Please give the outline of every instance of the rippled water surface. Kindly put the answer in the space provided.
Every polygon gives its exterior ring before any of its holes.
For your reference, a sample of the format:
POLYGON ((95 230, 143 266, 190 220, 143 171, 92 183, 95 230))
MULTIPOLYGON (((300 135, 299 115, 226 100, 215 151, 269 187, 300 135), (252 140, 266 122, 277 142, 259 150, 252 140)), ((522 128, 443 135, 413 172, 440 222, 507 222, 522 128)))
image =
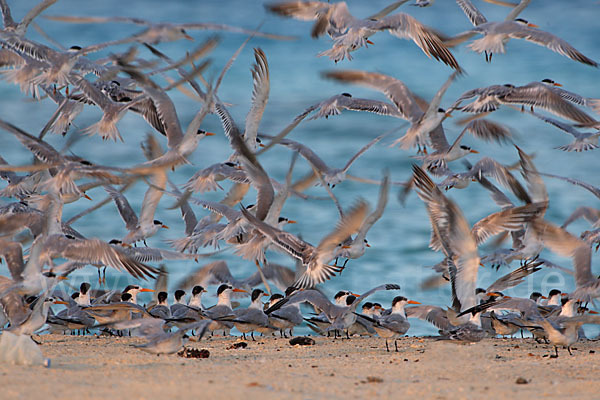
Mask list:
MULTIPOLYGON (((49 14, 139 17, 155 21, 222 23, 299 37, 296 41, 275 41, 254 37, 227 73, 219 93, 221 100, 232 104, 230 111, 241 127, 251 102, 253 46, 265 51, 270 66, 271 94, 259 131, 275 135, 306 107, 337 93, 349 92, 356 96, 386 100, 380 93, 353 86, 344 86, 321 78, 321 71, 352 68, 385 73, 404 81, 417 94, 429 100, 452 71, 443 64, 429 59, 412 43, 381 32, 371 38, 375 44, 353 53, 354 60, 335 63, 315 55, 331 46, 330 38, 310 39, 310 23, 267 15, 261 1, 151 1, 143 0, 82 2, 62 0, 45 12, 49 14)), ((343 274, 322 285, 328 295, 345 288, 360 292, 382 283, 400 283, 404 296, 425 303, 449 305, 450 286, 422 292, 420 282, 433 273, 426 266, 439 262, 442 256, 428 249, 430 225, 423 204, 413 192, 403 207, 397 200, 398 188, 393 186, 384 216, 367 235, 371 247, 361 259, 350 261, 343 274)), ((527 42, 511 40, 506 53, 494 55, 492 64, 462 45, 452 51, 467 73, 454 82, 441 104, 447 108, 462 92, 476 87, 508 83, 520 85, 550 77, 570 90, 589 97, 600 97, 599 71, 527 42)), ((575 177, 598 186, 598 150, 581 153, 566 153, 554 148, 571 140, 565 134, 526 115, 503 109, 491 117, 510 126, 516 135, 515 142, 528 153, 535 153, 535 163, 541 171, 575 177)), ((329 165, 342 167, 352 154, 377 135, 403 124, 397 119, 362 113, 347 112, 327 120, 305 121, 289 136, 312 147, 329 165)), ((600 61, 600 5, 594 1, 537 1, 524 11, 521 16, 568 41, 587 56, 600 61)), ((101 164, 126 167, 144 161, 139 145, 150 128, 138 115, 128 115, 118 124, 125 143, 103 142, 98 135, 75 143, 69 151, 101 164)), ((6 82, 0 82, 0 117, 32 133, 39 132, 57 107, 50 100, 34 101, 6 82)), ((289 199, 282 214, 299 222, 287 229, 316 244, 339 218, 332 201, 289 199)), ((409 178, 413 154, 388 146, 405 128, 373 147, 352 166, 350 174, 378 180, 387 168, 395 182, 409 178)), ((39 18, 37 22, 49 36, 65 46, 85 46, 139 32, 141 27, 118 23, 89 25, 66 24, 39 18)), ((217 116, 208 116, 201 127, 220 134, 203 140, 191 159, 192 165, 182 167, 169 175, 176 184, 183 184, 196 170, 226 159, 231 152, 217 116)), ((399 9, 446 34, 456 34, 472 27, 454 1, 438 0, 432 8, 403 7, 399 9)), ((583 189, 546 178, 551 205, 546 218, 559 224, 579 205, 598 207, 598 199, 583 189)), ((126 229, 112 203, 73 224, 84 235, 108 240, 126 235, 126 229)), ((497 209, 484 189, 473 185, 466 189, 447 192, 460 205, 471 224, 497 209)), ((509 294, 527 297, 532 290, 574 289, 574 278, 554 270, 541 270, 509 294)), ((164 197, 155 216, 171 227, 148 240, 148 246, 167 247, 165 240, 183 236, 183 225, 178 210, 167 210, 174 200, 164 197)), ((209 56, 212 62, 204 78, 212 81, 246 37, 238 34, 219 33, 220 44, 209 56)), ((466 137, 463 142, 481 152, 467 158, 474 164, 480 156, 490 156, 506 164, 517 161, 516 150, 510 144, 503 147, 466 137)), ((333 189, 345 208, 361 197, 376 205, 378 187, 347 181, 333 189)), ((282 180, 291 158, 288 149, 276 148, 260 158, 268 174, 282 180)), ((3 132, 0 152, 10 163, 26 164, 32 157, 11 134, 3 132)), ((176 59, 215 33, 198 31, 190 32, 196 40, 161 44, 157 47, 176 59)), ((202 106, 175 90, 170 93, 184 128, 202 106)), ((217 257, 227 260, 234 275, 242 277, 255 272, 255 266, 232 255, 230 250, 217 257)), ((383 1, 349 1, 350 12, 364 18, 390 3, 383 1)), ((191 262, 168 262, 171 286, 198 264, 191 262)), ((501 20, 508 9, 473 0, 489 20, 501 20)), ((88 106, 75 122, 81 129, 99 120, 100 112, 88 106)), ((134 209, 139 210, 146 186, 142 181, 126 194, 134 209)), ((508 270, 490 271, 488 267, 480 269, 479 286, 486 286, 508 270)), ((65 220, 92 204, 84 199, 64 207, 65 220)), ((96 269, 90 267, 73 275, 73 286, 85 279, 95 283, 96 269)), ((12 1, 13 16, 20 19, 34 2, 12 1)), ((60 150, 77 128, 72 128, 67 137, 49 136, 47 141, 60 150)), ((409 334, 434 333, 433 327, 416 321, 409 334)), ((268 259, 293 266, 290 257, 269 250, 268 259)), ((127 278, 109 270, 109 287, 124 284, 127 278)), ((451 118, 444 124, 450 140, 461 131, 451 118)), ((372 298, 388 305, 395 293, 379 293, 372 298)), ((302 159, 293 174, 301 178, 310 169, 302 159)), ((87 192, 95 203, 107 195, 101 188, 87 192)), ((543 253, 557 263, 570 268, 571 260, 543 253)), ((574 234, 590 228, 583 221, 570 226, 574 234)), ((120 47, 90 56, 95 59, 126 48, 120 47)), ((326 195, 322 187, 311 188, 307 193, 318 196, 326 195)), ((33 40, 46 41, 32 28, 27 36, 33 40)), ((224 192, 201 195, 208 199, 220 199, 224 192)), ((251 203, 255 192, 251 190, 244 202, 251 203)), ((460 161, 450 164, 457 171, 463 168, 460 161)), ((203 209, 195 209, 199 218, 207 214, 203 209)))

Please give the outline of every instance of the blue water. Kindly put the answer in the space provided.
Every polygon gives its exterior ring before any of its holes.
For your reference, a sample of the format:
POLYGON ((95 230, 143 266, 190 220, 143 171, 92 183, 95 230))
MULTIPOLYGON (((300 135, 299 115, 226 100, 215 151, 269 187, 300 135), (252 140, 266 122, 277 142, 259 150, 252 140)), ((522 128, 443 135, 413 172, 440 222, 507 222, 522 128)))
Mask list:
MULTIPOLYGON (((253 47, 262 47, 270 65, 271 95, 259 131, 275 134, 307 107, 337 93, 349 92, 356 96, 385 100, 380 93, 320 79, 321 70, 354 69, 382 72, 402 80, 417 94, 429 100, 452 71, 443 64, 429 59, 412 43, 381 32, 371 38, 376 44, 353 53, 354 60, 337 63, 315 55, 331 46, 330 38, 310 39, 311 23, 267 15, 260 1, 152 1, 144 0, 83 2, 62 0, 45 12, 49 15, 127 16, 173 22, 212 22, 254 28, 262 23, 262 31, 298 36, 298 40, 285 42, 253 38, 226 76, 219 93, 221 100, 234 104, 229 110, 241 127, 250 105, 252 85, 250 70, 253 60, 253 47)), ((442 256, 427 249, 430 228, 424 205, 413 192, 404 207, 397 201, 397 188, 393 188, 385 214, 368 234, 371 247, 360 260, 351 260, 343 274, 325 283, 322 288, 330 295, 343 288, 360 292, 382 283, 399 283, 403 289, 399 292, 411 299, 443 306, 449 304, 450 287, 427 291, 419 290, 419 283, 432 272, 426 266, 436 264, 442 256)), ((520 85, 550 77, 570 90, 589 97, 600 97, 599 70, 523 41, 511 40, 507 54, 496 54, 491 64, 462 45, 452 52, 468 74, 456 80, 441 103, 446 108, 464 91, 485 85, 510 83, 520 85)), ((503 109, 490 117, 511 127, 516 136, 515 142, 528 153, 536 153, 535 162, 540 171, 574 177, 598 186, 598 151, 567 153, 554 148, 571 140, 567 135, 526 115, 503 109)), ((289 137, 309 145, 329 164, 340 167, 370 139, 401 124, 400 120, 363 113, 348 112, 328 120, 304 121, 289 137)), ((600 60, 599 23, 600 5, 589 0, 567 1, 535 1, 521 16, 566 40, 590 58, 600 60)), ((127 167, 144 161, 139 145, 150 128, 138 115, 126 115, 118 125, 126 143, 103 142, 98 135, 76 143, 70 150, 99 164, 127 167)), ((37 102, 21 94, 17 87, 0 82, 0 117, 32 133, 39 132, 56 108, 50 100, 37 102)), ((285 206, 282 214, 299 222, 287 229, 315 245, 339 218, 331 201, 305 201, 292 197, 285 206)), ((65 24, 40 18, 36 21, 50 36, 67 47, 74 45, 87 46, 138 32, 142 28, 127 24, 85 25, 65 24)), ((403 181, 410 177, 411 153, 387 147, 403 131, 387 138, 363 155, 350 170, 350 174, 380 180, 383 169, 389 169, 394 181, 403 181)), ((405 6, 398 9, 447 34, 456 34, 472 27, 455 2, 439 0, 433 7, 423 9, 405 6)), ((549 178, 545 180, 551 200, 547 218, 558 225, 579 205, 598 206, 598 200, 585 190, 549 178)), ((231 152, 224 134, 205 139, 190 158, 194 165, 182 167, 170 175, 173 181, 182 185, 196 170, 226 159, 231 152)), ((73 224, 84 235, 108 240, 126 235, 126 229, 112 203, 73 224)), ((447 195, 458 203, 471 223, 497 210, 484 189, 472 185, 464 190, 451 190, 447 195)), ((574 289, 573 277, 545 268, 507 294, 527 297, 532 290, 548 291, 554 287, 567 291, 574 289)), ((147 240, 149 246, 166 247, 165 240, 183 236, 183 225, 178 210, 166 210, 174 201, 163 196, 156 217, 172 227, 147 240)), ((220 33, 220 44, 209 56, 213 62, 204 77, 214 80, 224 64, 246 38, 240 34, 220 33)), ((377 202, 378 187, 346 181, 333 189, 345 208, 362 197, 373 205, 377 202)), ((490 156, 506 164, 517 161, 516 149, 509 145, 502 147, 467 137, 462 142, 482 152, 467 158, 474 164, 480 156, 490 156)), ((291 158, 288 149, 275 148, 260 159, 268 174, 282 180, 291 158)), ((9 133, 3 133, 0 154, 13 164, 27 164, 32 157, 9 133)), ((158 48, 177 59, 214 33, 199 31, 191 32, 196 42, 183 41, 159 44, 158 48)), ((201 106, 178 92, 170 91, 184 129, 201 106)), ((350 12, 364 18, 390 3, 383 1, 349 1, 350 12)), ((64 207, 65 220, 107 196, 101 188, 87 192, 95 201, 82 200, 64 207)), ((234 275, 242 277, 255 272, 255 266, 228 253, 218 256, 227 261, 234 275)), ((198 264, 191 262, 167 262, 170 273, 170 287, 198 264)), ((503 19, 508 9, 475 1, 489 20, 503 19)), ((99 120, 100 112, 88 106, 75 122, 81 129, 99 120)), ((146 185, 140 182, 126 194, 134 209, 139 210, 146 185)), ((72 275, 71 284, 77 287, 83 279, 96 283, 96 269, 89 267, 72 275)), ((34 3, 10 1, 14 19, 20 19, 34 3)), ((487 286, 502 274, 482 267, 479 278, 480 286, 487 286)), ((131 279, 109 269, 108 286, 121 287, 131 279)), ((208 116, 201 127, 209 131, 223 132, 218 117, 208 116)), ((429 325, 415 320, 409 334, 427 334, 435 331, 429 325)), ((290 257, 271 251, 266 255, 272 261, 294 266, 290 257)), ((450 141, 461 131, 450 119, 444 124, 450 141)), ((372 299, 388 305, 396 293, 377 293, 372 299)), ((67 139, 50 134, 46 140, 59 149, 67 139)), ((303 160, 297 164, 294 177, 301 177, 310 169, 303 160)), ((548 253, 542 255, 570 268, 570 260, 548 253)), ((575 235, 589 228, 583 221, 570 226, 575 235)), ((95 59, 126 47, 119 47, 90 56, 95 59)), ((320 186, 307 192, 320 197, 326 193, 320 186)), ((203 195, 209 200, 221 199, 223 192, 203 195)), ((33 28, 27 37, 45 42, 33 28)), ((244 202, 254 202, 252 189, 244 202)), ((203 209, 195 209, 199 218, 207 214, 203 209)), ((459 161, 450 167, 463 169, 459 161)), ((594 271, 598 272, 598 261, 594 260, 594 271)), ((216 301, 208 297, 206 304, 216 301)))

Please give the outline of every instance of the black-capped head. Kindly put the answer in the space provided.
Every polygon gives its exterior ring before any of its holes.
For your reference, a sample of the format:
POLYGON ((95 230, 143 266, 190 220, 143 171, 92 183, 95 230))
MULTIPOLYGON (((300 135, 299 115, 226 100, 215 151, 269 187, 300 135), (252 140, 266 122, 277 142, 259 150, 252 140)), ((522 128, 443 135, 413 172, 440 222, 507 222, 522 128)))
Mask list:
POLYGON ((260 289, 254 289, 252 292, 251 297, 251 301, 253 302, 257 300, 259 298, 264 294, 264 291, 260 289))
POLYGON ((180 289, 175 291, 174 296, 175 300, 179 301, 179 300, 185 296, 185 291, 180 289))
POLYGON ((546 78, 541 81, 541 82, 545 83, 554 84, 555 82, 554 80, 547 78, 546 78))
POLYGON ((380 309, 384 307, 379 303, 373 303, 373 306, 377 308, 381 308, 380 309))
POLYGON ((202 286, 198 285, 196 286, 194 286, 192 290, 192 295, 195 296, 196 296, 201 293, 205 291, 205 290, 202 286))
POLYGON ((342 93, 343 96, 351 98, 353 96, 349 93, 346 92, 342 93))
POLYGON ((153 224, 155 225, 159 225, 162 226, 163 224, 161 221, 157 220, 153 220, 153 224))
POLYGON ((278 301, 284 298, 285 297, 281 294, 278 293, 274 294, 270 297, 269 301, 272 303, 275 301, 278 301))
POLYGON ((522 18, 517 18, 513 21, 518 22, 522 24, 526 25, 530 24, 528 23, 530 22, 522 18))
POLYGON ((78 292, 74 292, 71 296, 72 299, 75 300, 80 296, 80 293, 78 292))
POLYGON ((82 47, 78 46, 79 45, 76 45, 72 46, 68 49, 74 51, 78 51, 82 50, 82 47))
POLYGON ((288 221, 288 219, 284 217, 279 217, 278 219, 278 223, 280 223, 288 221))
POLYGON ((125 293, 129 292, 133 290, 139 290, 141 289, 140 286, 136 285, 128 285, 124 290, 123 292, 125 293))
POLYGON ((569 298, 565 296, 566 297, 562 297, 561 300, 561 305, 563 305, 563 306, 570 300, 569 298))
POLYGON ((482 294, 484 294, 488 292, 485 289, 481 288, 476 288, 475 294, 477 295, 482 294))
POLYGON ((231 167, 236 167, 236 164, 232 162, 225 162, 224 164, 231 167))
POLYGON ((131 301, 133 296, 130 293, 126 292, 121 294, 121 301, 126 302, 127 302, 131 301))
POLYGON ((233 289, 232 286, 231 286, 227 284, 223 284, 221 285, 220 285, 217 291, 217 295, 219 295, 225 291, 225 290, 230 289, 230 290, 233 289))
POLYGON ((119 81, 113 80, 109 83, 111 83, 111 85, 120 86, 122 85, 118 82, 119 81))
POLYGON ((373 303, 369 302, 367 302, 363 304, 362 309, 365 310, 369 310, 373 308, 373 303))
POLYGON ((446 110, 442 108, 438 108, 438 110, 436 110, 440 113, 446 113, 446 110))
POLYGON ((472 149, 468 146, 462 145, 460 145, 460 148, 467 151, 469 151, 472 149))
POLYGON ((80 293, 84 295, 88 292, 91 286, 89 283, 85 282, 83 282, 80 286, 80 293))
POLYGON ((158 302, 161 303, 166 301, 168 297, 168 293, 166 292, 159 292, 157 296, 158 302))
POLYGON ((563 293, 560 290, 556 289, 552 289, 549 293, 548 298, 552 298, 551 297, 556 295, 560 295, 563 293))
POLYGON ((245 207, 247 211, 248 210, 249 210, 255 207, 255 204, 250 204, 245 207))
POLYGON ((516 87, 512 84, 505 84, 502 86, 509 88, 514 88, 516 87))
POLYGON ((346 305, 348 306, 352 305, 357 298, 358 297, 352 296, 354 295, 349 295, 346 299, 346 305))
POLYGON ((539 292, 532 292, 529 298, 535 302, 537 302, 543 295, 539 292))
POLYGON ((75 240, 76 239, 73 235, 69 234, 64 234, 65 237, 71 240, 75 240))
POLYGON ((121 240, 117 239, 113 239, 109 241, 109 244, 114 245, 119 245, 123 243, 121 240))
POLYGON ((406 297, 402 296, 397 296, 393 299, 392 303, 392 307, 393 307, 398 303, 404 301, 404 302, 408 302, 408 299, 406 297))
POLYGON ((347 291, 340 291, 335 294, 334 299, 337 300, 342 297, 346 295, 349 295, 349 292, 347 291))
POLYGON ((45 271, 47 272, 43 272, 42 275, 43 275, 47 278, 56 278, 57 275, 52 271, 45 271))

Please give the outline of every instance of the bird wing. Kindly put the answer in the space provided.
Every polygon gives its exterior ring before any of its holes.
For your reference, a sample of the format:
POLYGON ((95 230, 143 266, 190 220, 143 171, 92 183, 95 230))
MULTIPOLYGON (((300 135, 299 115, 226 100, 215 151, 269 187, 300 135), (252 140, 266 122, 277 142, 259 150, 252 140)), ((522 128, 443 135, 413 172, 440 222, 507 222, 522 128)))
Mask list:
POLYGON ((484 242, 490 237, 505 231, 517 231, 523 228, 525 224, 538 215, 541 211, 546 209, 547 203, 531 203, 523 206, 515 207, 504 210, 491 214, 474 224, 470 232, 478 245, 484 242))
POLYGON ((472 4, 470 0, 457 0, 457 4, 463 11, 467 17, 471 22, 475 26, 477 26, 488 22, 484 15, 472 4))
POLYGON ((126 228, 130 231, 137 229, 139 222, 137 216, 135 212, 132 208, 127 199, 124 195, 113 187, 109 185, 103 185, 104 188, 110 196, 115 203, 119 212, 119 213, 126 224, 126 228))
POLYGON ((269 73, 269 69, 266 56, 262 49, 254 48, 255 63, 252 69, 253 86, 252 99, 252 105, 246 119, 244 138, 247 146, 251 149, 256 149, 256 139, 259 125, 261 120, 268 100, 270 88, 269 73))
POLYGON ((443 43, 433 30, 424 25, 410 15, 403 13, 398 13, 383 18, 376 22, 371 23, 369 27, 376 30, 388 30, 393 35, 405 39, 410 39, 417 44, 428 57, 432 57, 457 70, 461 70, 460 66, 452 54, 443 43))

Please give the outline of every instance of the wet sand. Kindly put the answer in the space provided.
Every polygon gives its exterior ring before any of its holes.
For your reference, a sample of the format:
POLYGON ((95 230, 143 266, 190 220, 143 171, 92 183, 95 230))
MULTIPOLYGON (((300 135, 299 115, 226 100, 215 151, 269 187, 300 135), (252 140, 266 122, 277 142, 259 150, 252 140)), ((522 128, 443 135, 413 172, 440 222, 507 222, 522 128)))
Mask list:
POLYGON ((43 356, 51 358, 52 368, 0 365, 1 399, 48 399, 71 398, 78 395, 85 399, 115 398, 126 399, 238 399, 242 397, 268 399, 295 398, 299 399, 334 398, 396 398, 402 397, 435 399, 488 398, 574 398, 591 399, 600 397, 600 349, 598 340, 576 343, 573 357, 564 350, 559 350, 559 359, 547 357, 554 352, 551 346, 538 344, 529 339, 489 339, 479 343, 465 345, 425 338, 402 338, 398 343, 400 351, 387 353, 384 340, 379 338, 355 338, 345 340, 317 337, 315 346, 292 347, 286 338, 257 338, 257 342, 247 341, 247 348, 230 349, 231 345, 239 341, 235 338, 214 338, 197 343, 188 342, 187 347, 210 350, 210 357, 206 359, 188 359, 175 355, 150 355, 129 346, 143 341, 136 338, 78 337, 58 335, 41 336, 43 356))

